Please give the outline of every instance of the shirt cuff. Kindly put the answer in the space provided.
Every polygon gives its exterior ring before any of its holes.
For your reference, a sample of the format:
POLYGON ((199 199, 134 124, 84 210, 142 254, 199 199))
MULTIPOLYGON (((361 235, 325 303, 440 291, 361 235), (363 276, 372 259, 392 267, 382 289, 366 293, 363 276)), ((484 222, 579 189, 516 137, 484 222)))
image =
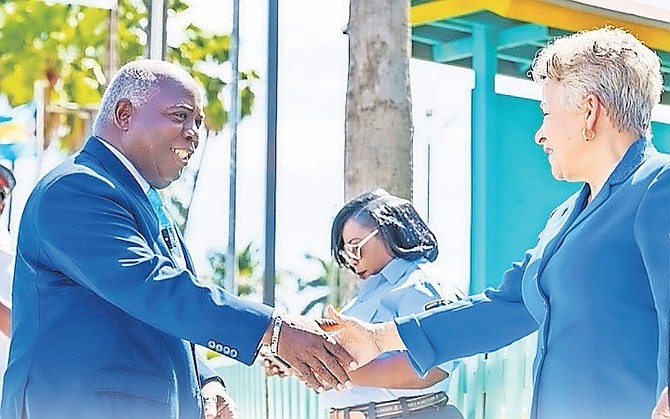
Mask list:
POLYGON ((422 329, 417 315, 411 315, 394 319, 399 334, 407 349, 408 358, 412 366, 419 375, 419 376, 424 377, 428 371, 435 365, 436 359, 436 354, 430 341, 422 329))
POLYGON ((222 385, 225 390, 226 386, 224 381, 221 377, 217 376, 212 376, 203 380, 201 387, 203 387, 207 384, 211 382, 217 381, 218 382, 222 385))

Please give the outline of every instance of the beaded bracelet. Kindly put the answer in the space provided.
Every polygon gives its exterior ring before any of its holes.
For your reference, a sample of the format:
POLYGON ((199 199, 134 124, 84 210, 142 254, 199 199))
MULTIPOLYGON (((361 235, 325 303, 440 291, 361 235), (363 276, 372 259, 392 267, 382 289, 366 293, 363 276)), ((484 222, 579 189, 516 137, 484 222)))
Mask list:
POLYGON ((270 349, 271 354, 278 357, 278 343, 279 335, 281 327, 283 321, 281 316, 277 315, 274 320, 271 338, 270 349))

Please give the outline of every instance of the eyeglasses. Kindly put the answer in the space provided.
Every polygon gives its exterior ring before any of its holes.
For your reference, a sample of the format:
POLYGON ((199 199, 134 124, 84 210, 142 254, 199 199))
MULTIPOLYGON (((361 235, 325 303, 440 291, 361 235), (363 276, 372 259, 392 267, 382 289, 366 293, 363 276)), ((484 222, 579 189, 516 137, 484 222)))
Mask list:
POLYGON ((361 260, 361 251, 364 245, 372 239, 380 230, 376 229, 369 234, 357 243, 353 244, 348 243, 344 243, 342 249, 338 253, 345 261, 349 267, 352 267, 352 262, 361 260))

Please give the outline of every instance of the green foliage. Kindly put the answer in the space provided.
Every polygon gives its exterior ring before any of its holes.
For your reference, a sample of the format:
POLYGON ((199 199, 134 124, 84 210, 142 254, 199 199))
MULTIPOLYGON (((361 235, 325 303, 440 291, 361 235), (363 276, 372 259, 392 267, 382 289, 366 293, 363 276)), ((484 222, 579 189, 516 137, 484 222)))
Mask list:
MULTIPOLYGON (((331 300, 331 293, 333 289, 333 285, 339 282, 340 269, 332 262, 322 259, 310 254, 305 254, 306 259, 319 265, 321 269, 318 275, 311 279, 305 279, 289 272, 277 276, 275 282, 280 283, 282 277, 286 275, 295 280, 297 284, 297 293, 301 293, 316 290, 318 295, 300 309, 300 314, 304 315, 310 313, 317 307, 321 306, 321 311, 331 300)), ((238 285, 238 295, 247 296, 261 293, 263 284, 262 275, 259 271, 260 263, 258 259, 259 250, 249 243, 237 254, 238 262, 238 271, 236 277, 238 285)), ((212 276, 208 280, 217 285, 222 286, 226 275, 226 253, 211 251, 209 255, 209 262, 213 269, 212 276)), ((277 295, 277 306, 290 307, 296 305, 290 301, 282 301, 281 296, 277 295)), ((292 293, 291 298, 296 296, 292 293)))
POLYGON ((174 222, 183 235, 184 234, 186 225, 188 208, 180 199, 173 195, 169 197, 170 206, 170 213, 172 216, 174 222))
POLYGON ((66 97, 76 94, 74 89, 81 88, 71 83, 64 83, 63 80, 70 80, 75 74, 81 81, 85 81, 92 86, 84 90, 81 96, 84 104, 94 102, 100 97, 95 92, 100 82, 91 68, 82 71, 82 67, 89 67, 90 63, 86 59, 104 55, 105 23, 105 14, 103 10, 58 4, 49 5, 37 0, 4 3, 0 9, 0 50, 4 51, 0 56, 0 72, 4 75, 0 80, 0 89, 14 105, 32 100, 34 80, 45 79, 51 84, 53 98, 66 97), (91 47, 82 51, 81 46, 85 39, 91 47))
MULTIPOLYGON (((204 86, 206 98, 205 111, 206 115, 205 126, 207 130, 217 132, 221 130, 228 120, 228 112, 224 109, 222 95, 227 84, 220 78, 213 75, 220 66, 229 60, 230 47, 231 41, 230 35, 220 35, 208 34, 191 23, 184 31, 188 38, 178 46, 168 50, 168 59, 179 64, 188 69, 199 82, 204 86)), ((256 71, 240 72, 238 79, 238 88, 240 92, 240 114, 242 118, 250 114, 254 96, 251 90, 251 83, 259 77, 256 71)))
POLYGON ((340 271, 336 264, 329 260, 325 260, 310 254, 305 254, 305 258, 310 261, 315 262, 320 266, 320 274, 314 278, 310 279, 298 278, 298 291, 302 292, 308 289, 317 289, 320 293, 305 305, 299 314, 304 315, 309 313, 317 307, 321 307, 320 313, 330 301, 333 285, 339 282, 340 271))
MULTIPOLYGON (((74 103, 82 106, 98 104, 110 77, 109 58, 110 11, 102 9, 77 5, 49 4, 39 0, 0 1, 0 91, 7 96, 11 104, 16 105, 33 100, 35 80, 47 80, 46 96, 49 103, 55 105, 74 103)), ((219 132, 229 119, 221 99, 226 83, 218 74, 221 66, 229 60, 230 36, 207 33, 192 23, 184 31, 184 40, 178 45, 168 47, 167 60, 183 65, 203 85, 205 94, 206 130, 213 132, 219 132)), ((118 62, 122 64, 146 55, 148 32, 148 0, 118 0, 117 48, 118 62)), ((51 118, 47 133, 47 141, 52 137, 60 139, 62 147, 71 153, 80 146, 86 130, 79 127, 74 115, 51 118)), ((250 114, 254 96, 250 87, 259 76, 253 71, 240 73, 241 107, 241 118, 250 114)), ((170 0, 168 16, 174 16, 188 9, 189 4, 181 0, 170 0)))
POLYGON ((189 7, 188 4, 180 0, 172 0, 170 3, 169 7, 171 12, 174 13, 178 13, 184 11, 189 7))
MULTIPOLYGON (((263 291, 262 290, 262 281, 257 269, 260 264, 258 260, 258 249, 253 247, 252 243, 248 243, 237 255, 237 270, 236 279, 238 286, 238 295, 245 296, 263 291)), ((211 251, 208 258, 213 270, 211 281, 215 284, 222 287, 226 276, 226 254, 216 251, 211 251)))

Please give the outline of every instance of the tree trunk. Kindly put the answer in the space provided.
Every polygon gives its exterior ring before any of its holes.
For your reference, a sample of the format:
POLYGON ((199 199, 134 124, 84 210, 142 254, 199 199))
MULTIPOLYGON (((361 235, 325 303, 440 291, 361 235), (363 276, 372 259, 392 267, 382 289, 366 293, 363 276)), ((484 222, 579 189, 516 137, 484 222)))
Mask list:
MULTIPOLYGON (((409 29, 409 0, 350 0, 350 16, 347 32, 349 36, 349 64, 345 127, 345 199, 349 200, 362 193, 380 187, 391 193, 412 200, 412 128, 409 70, 410 44, 409 29)), ((352 275, 339 286, 345 300, 353 294, 352 275)))
POLYGON ((412 131, 409 68, 410 45, 409 38, 409 0, 384 0, 378 1, 350 0, 349 41, 349 67, 345 127, 345 199, 349 200, 359 194, 378 187, 386 188, 390 193, 412 199, 412 131))

